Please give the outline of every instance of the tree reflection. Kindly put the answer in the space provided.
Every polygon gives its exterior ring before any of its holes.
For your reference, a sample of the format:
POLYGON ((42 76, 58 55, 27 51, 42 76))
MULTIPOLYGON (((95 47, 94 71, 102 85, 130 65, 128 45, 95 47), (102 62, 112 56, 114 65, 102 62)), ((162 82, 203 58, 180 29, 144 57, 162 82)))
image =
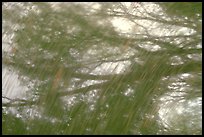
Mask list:
MULTIPOLYGON (((186 115, 182 112, 185 116, 181 118, 182 124, 173 124, 167 127, 161 122, 157 122, 161 119, 161 107, 167 107, 168 112, 173 115, 175 107, 159 105, 169 101, 161 101, 164 96, 174 102, 176 97, 170 93, 175 92, 179 99, 175 102, 182 100, 188 102, 197 98, 201 97, 201 57, 202 53, 201 40, 201 3, 142 3, 136 2, 134 3, 18 3, 3 3, 3 44, 7 43, 11 48, 7 50, 3 50, 3 64, 14 69, 18 72, 20 79, 29 78, 29 80, 22 82, 26 85, 31 82, 33 85, 29 90, 29 96, 25 99, 9 99, 9 97, 2 96, 9 101, 3 103, 5 113, 12 107, 19 109, 18 113, 22 115, 23 119, 30 119, 30 124, 23 123, 31 130, 26 130, 24 134, 175 134, 201 134, 201 128, 197 124, 195 129, 191 130, 192 126, 185 125, 192 118, 191 113, 200 113, 200 109, 193 110, 186 115), (28 111, 35 111, 36 118, 31 119, 25 112, 28 111), (182 89, 178 90, 174 83, 181 84, 180 80, 186 82, 182 89), (128 25, 132 24, 127 33, 121 30, 122 26, 128 25), (116 26, 113 22, 114 18, 120 20, 123 24, 116 26), (185 78, 177 78, 183 74, 187 74, 191 77, 185 78), (52 123, 52 127, 46 127, 47 123, 52 123), (188 7, 197 6, 196 10, 188 7), (11 40, 6 40, 13 35, 11 40), (39 119, 46 122, 39 122, 39 119), (18 13, 14 16, 13 12, 18 13), (43 131, 38 128, 46 129, 43 131)), ((4 134, 12 134, 13 131, 8 130, 4 125, 3 130, 4 134)), ((8 119, 3 118, 5 122, 8 119)))

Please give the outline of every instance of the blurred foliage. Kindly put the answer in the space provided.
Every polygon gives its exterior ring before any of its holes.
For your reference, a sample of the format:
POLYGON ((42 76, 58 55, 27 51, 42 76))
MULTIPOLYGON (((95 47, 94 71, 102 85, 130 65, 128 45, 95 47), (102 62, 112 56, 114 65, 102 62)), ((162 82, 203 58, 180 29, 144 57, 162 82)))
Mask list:
POLYGON ((3 64, 17 71, 22 82, 26 86, 32 83, 33 86, 29 88, 30 95, 27 100, 20 100, 3 103, 2 129, 4 134, 201 134, 202 130, 199 126, 199 113, 194 120, 195 127, 186 125, 192 118, 192 114, 201 110, 196 110, 186 114, 191 116, 181 117, 182 121, 181 125, 173 124, 167 128, 158 120, 161 120, 159 113, 161 103, 160 98, 168 93, 172 93, 176 88, 171 90, 169 85, 173 78, 174 86, 178 79, 177 76, 188 73, 191 77, 187 79, 180 79, 186 82, 190 87, 183 91, 177 91, 178 93, 182 92, 186 95, 170 101, 177 103, 181 100, 192 100, 201 97, 201 83, 202 63, 201 59, 202 49, 201 44, 202 4, 190 2, 176 3, 154 3, 161 11, 157 12, 153 10, 147 11, 146 3, 132 2, 129 8, 125 7, 123 3, 99 3, 100 10, 93 9, 95 3, 86 4, 78 3, 59 3, 54 5, 50 3, 3 3, 3 43, 12 33, 16 35, 10 39, 10 51, 3 51, 3 64), (112 23, 113 17, 121 17, 135 23, 135 30, 129 34, 125 34, 121 31, 117 31, 112 23), (12 108, 17 109, 20 117, 17 117, 7 112, 12 108), (119 72, 116 72, 122 62, 127 67, 119 72), (145 20, 150 21, 152 25, 148 27, 143 23, 138 23, 145 20), (183 28, 188 28, 185 32, 179 31, 183 28), (154 34, 155 29, 158 29, 159 34, 154 34), (155 50, 155 45, 161 47, 155 50), (160 16, 159 12, 166 13, 160 16), (29 80, 24 80, 25 76, 29 80))
POLYGON ((165 6, 165 12, 166 10, 167 14, 178 16, 185 16, 191 18, 199 17, 201 20, 202 16, 203 15, 198 16, 195 14, 201 14, 202 12, 202 3, 200 2, 172 2, 166 3, 166 2, 161 4, 164 8, 165 6))
POLYGON ((10 114, 8 114, 2 113, 2 128, 3 134, 19 135, 24 134, 25 134, 26 128, 24 121, 20 118, 17 117, 10 114))

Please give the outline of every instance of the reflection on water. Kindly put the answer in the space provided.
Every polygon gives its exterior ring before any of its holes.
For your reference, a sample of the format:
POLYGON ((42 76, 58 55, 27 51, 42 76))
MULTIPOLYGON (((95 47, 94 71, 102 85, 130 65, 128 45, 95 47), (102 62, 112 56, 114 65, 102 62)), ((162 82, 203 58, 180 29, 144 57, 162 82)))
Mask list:
POLYGON ((199 98, 192 100, 186 101, 188 100, 170 101, 164 100, 163 99, 164 103, 161 103, 159 113, 160 120, 162 125, 164 125, 165 128, 178 134, 180 134, 181 131, 185 131, 187 135, 188 134, 193 134, 191 133, 197 134, 197 131, 202 128, 202 106, 201 101, 202 103, 202 99, 200 96, 199 98))
POLYGON ((162 79, 168 81, 167 91, 168 90, 170 91, 168 92, 160 98, 160 102, 158 114, 160 119, 159 122, 167 129, 169 129, 165 132, 172 131, 180 135, 181 131, 185 131, 187 135, 188 134, 193 134, 191 133, 197 134, 197 133, 202 127, 202 97, 195 97, 189 98, 185 96, 188 96, 189 92, 196 92, 196 88, 199 90, 202 90, 198 87, 194 87, 192 90, 192 86, 188 79, 197 79, 197 76, 188 73, 184 73, 184 74, 179 75, 176 77, 170 77, 166 79, 162 79))
MULTIPOLYGON (((4 68, 3 66, 2 71, 2 80, 3 78, 2 85, 2 95, 5 97, 7 97, 11 99, 20 98, 25 98, 26 96, 25 92, 27 89, 27 87, 22 85, 20 82, 18 74, 15 73, 15 72, 8 68, 4 68)), ((5 99, 1 100, 3 101, 3 102, 7 100, 5 99)))
MULTIPOLYGON (((180 50, 187 42, 193 39, 189 36, 197 33, 197 31, 190 27, 184 27, 188 24, 181 24, 175 25, 171 24, 173 19, 164 13, 162 8, 158 5, 153 3, 123 3, 119 6, 113 6, 113 13, 120 13, 121 15, 117 17, 110 17, 106 20, 102 19, 94 19, 91 25, 95 23, 103 28, 107 24, 112 25, 117 34, 124 39, 130 38, 134 40, 126 40, 122 43, 117 39, 116 44, 107 42, 102 39, 94 40, 95 38, 88 39, 86 35, 93 30, 77 24, 81 22, 88 26, 84 20, 80 20, 80 16, 76 14, 79 19, 76 23, 70 19, 68 19, 63 16, 57 16, 67 8, 72 8, 72 4, 56 3, 49 3, 51 6, 51 10, 55 11, 56 15, 47 15, 45 17, 39 3, 34 5, 32 3, 24 4, 20 3, 4 4, 7 10, 13 8, 20 13, 19 18, 22 19, 36 14, 43 17, 36 19, 37 23, 24 21, 23 25, 16 24, 11 21, 3 21, 3 41, 2 46, 3 56, 5 65, 2 71, 2 89, 3 103, 6 103, 21 99, 25 101, 31 98, 34 101, 40 98, 40 90, 45 94, 46 89, 53 90, 49 88, 52 79, 54 74, 54 81, 59 81, 59 88, 60 92, 84 89, 85 93, 79 95, 67 96, 62 96, 63 110, 71 110, 75 105, 77 109, 81 110, 80 101, 84 105, 88 105, 88 109, 86 114, 93 113, 97 110, 97 101, 100 97, 100 88, 103 90, 104 85, 95 88, 94 86, 101 83, 108 83, 111 78, 106 75, 116 75, 116 82, 106 86, 105 92, 115 90, 125 90, 120 92, 126 98, 132 98, 130 101, 134 101, 135 87, 140 84, 152 88, 151 86, 140 83, 145 83, 146 71, 155 77, 149 76, 151 81, 159 81, 156 76, 164 71, 164 75, 171 74, 161 69, 159 73, 156 70, 167 64, 173 68, 186 63, 190 60, 200 62, 202 55, 195 52, 197 50, 192 50, 195 54, 180 50), (150 60, 155 61, 153 56, 158 52, 159 58, 155 57, 157 63, 149 61, 150 65, 142 68, 139 75, 130 75, 125 80, 121 77, 117 78, 117 76, 125 75, 131 73, 144 65, 146 60, 150 60), (31 72, 31 80, 11 67, 5 66, 11 63, 15 64, 19 63, 19 67, 31 72), (15 37, 14 32, 23 31, 19 34, 26 36, 19 40, 27 41, 20 46, 14 41, 15 37), (64 66, 63 71, 74 69, 69 72, 59 76, 56 73, 60 63, 64 66), (123 14, 124 8, 126 13, 132 18, 124 18, 123 14), (84 75, 83 79, 80 75, 71 75, 72 71, 84 75), (9 59, 13 57, 19 61, 14 63, 9 59), (15 46, 26 48, 20 52, 15 46), (166 63, 161 59, 169 56, 166 63), (61 45, 65 45, 62 49, 58 49, 61 45), (24 29, 30 32, 25 34, 24 29), (34 97, 33 92, 38 92, 34 97), (138 81, 136 77, 142 77, 138 81), (86 28, 87 33, 82 31, 86 28), (130 79, 136 80, 133 83, 130 79), (85 36, 85 40, 80 38, 85 36), (178 49, 178 53, 173 53, 178 49), (91 78, 96 79, 100 80, 92 80, 91 78), (169 24, 166 27, 165 23, 169 24)), ((157 116, 145 114, 145 119, 156 119, 160 126, 161 131, 156 132, 163 134, 182 133, 189 134, 193 133, 198 135, 197 131, 201 130, 202 119, 200 89, 194 85, 200 85, 200 77, 195 74, 185 73, 179 75, 163 77, 160 88, 162 94, 157 104, 159 108, 157 116), (192 95, 198 94, 195 99, 192 95)), ((59 123, 69 119, 65 126, 70 126, 71 117, 67 115, 61 119, 54 117, 43 116, 43 107, 32 106, 25 106, 21 109, 12 107, 8 109, 4 108, 5 112, 11 111, 16 117, 24 119, 43 119, 52 123, 59 123)), ((76 7, 82 5, 83 9, 75 12, 85 16, 91 15, 95 18, 95 14, 103 8, 103 3, 73 3, 76 7)), ((105 125, 113 124, 107 120, 99 124, 99 128, 106 129, 105 125)), ((109 36, 99 34, 101 33, 94 30, 94 33, 89 36, 95 35, 103 38, 109 36)), ((110 116, 106 111, 99 114, 99 121, 103 117, 110 116)), ((86 127, 86 133, 90 133, 95 132, 93 128, 86 127)), ((105 103, 105 109, 114 109, 107 103, 105 103)), ((130 116, 125 113, 122 118, 128 119, 130 116)), ((142 134, 141 131, 134 131, 134 134, 142 134)), ((148 120, 140 125, 148 125, 148 120)), ((198 48, 202 48, 201 44, 196 43, 198 48)), ((131 111, 136 105, 130 105, 131 111)), ((185 16, 182 20, 189 20, 185 16)), ((107 15, 111 15, 110 9, 107 15)), ((188 71, 187 67, 184 71, 188 71)), ((58 131, 63 133, 66 131, 58 131)), ((133 119, 135 114, 132 114, 133 119)), ((164 69, 170 69, 166 67, 164 69)), ((116 117, 120 117, 115 114, 116 117)), ((95 127, 97 132, 97 126, 95 127)))

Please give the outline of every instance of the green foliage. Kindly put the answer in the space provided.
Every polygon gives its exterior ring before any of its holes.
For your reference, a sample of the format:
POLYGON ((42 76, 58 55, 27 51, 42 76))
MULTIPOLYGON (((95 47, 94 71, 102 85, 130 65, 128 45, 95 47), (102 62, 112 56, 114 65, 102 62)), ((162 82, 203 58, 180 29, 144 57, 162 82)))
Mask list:
MULTIPOLYGON (((184 125, 173 124, 167 128, 158 121, 161 120, 159 113, 161 109, 159 105, 166 103, 159 100, 168 93, 174 92, 179 87, 173 88, 169 85, 172 82, 174 86, 179 78, 174 78, 186 73, 193 76, 188 79, 180 78, 188 84, 185 91, 176 91, 186 94, 177 100, 170 96, 171 101, 167 102, 179 103, 179 99, 192 100, 201 97, 201 82, 202 62, 200 56, 202 53, 202 48, 197 47, 201 44, 200 22, 199 21, 202 9, 202 3, 184 3, 155 3, 157 6, 162 7, 163 16, 156 12, 152 13, 144 10, 149 3, 138 4, 141 7, 131 7, 133 11, 137 11, 137 13, 146 12, 146 14, 142 14, 136 15, 132 13, 121 3, 99 3, 101 9, 91 12, 92 7, 77 3, 61 3, 54 8, 48 3, 28 3, 22 4, 22 10, 17 4, 13 4, 13 8, 9 9, 9 3, 3 5, 3 20, 8 21, 3 24, 5 29, 2 34, 7 35, 12 27, 19 26, 14 32, 14 37, 12 41, 13 50, 6 53, 3 57, 3 64, 14 69, 18 72, 20 79, 28 78, 28 81, 24 80, 24 85, 29 84, 31 80, 34 86, 29 89, 29 94, 28 99, 14 101, 11 98, 9 103, 3 103, 5 113, 12 107, 22 109, 21 114, 23 118, 17 118, 11 114, 3 113, 2 122, 3 120, 3 134, 118 134, 192 134, 200 134, 201 130, 198 123, 195 130, 188 130, 193 127, 189 127, 184 124, 192 119, 192 115, 181 118, 184 125), (113 18, 111 17, 121 17, 126 19, 135 23, 134 29, 129 36, 124 35, 123 32, 118 32, 110 22, 113 18), (152 21, 152 26, 159 24, 155 28, 150 26, 148 27, 143 23, 136 22, 145 20, 152 21), (37 111, 35 116, 31 118, 23 110, 33 110, 37 111), (187 31, 182 32, 180 27, 184 27, 195 32, 186 35, 187 31), (123 71, 118 72, 116 67, 122 64, 125 66, 123 71), (30 8, 26 15, 22 15, 21 11, 25 9, 30 8), (15 16, 12 15, 13 11, 20 13, 15 16), (161 48, 155 50, 156 45, 161 48), (33 6, 37 9, 32 10, 33 6), (10 27, 6 26, 11 23, 10 27), (187 21, 184 17, 188 17, 187 21)), ((173 114, 174 108, 169 107, 173 114)), ((192 114, 199 110, 192 110, 192 114)), ((197 120, 200 116, 196 115, 197 120)))
POLYGON ((200 18, 201 20, 202 14, 201 16, 202 12, 202 3, 200 2, 174 2, 168 3, 164 2, 166 3, 162 3, 162 6, 164 6, 167 13, 171 15, 180 16, 185 16, 191 18, 200 18), (195 15, 197 14, 200 14, 200 16, 195 15))
POLYGON ((2 130, 4 135, 18 135, 25 134, 26 129, 26 125, 24 121, 20 118, 12 115, 13 114, 7 114, 3 113, 2 116, 2 130))

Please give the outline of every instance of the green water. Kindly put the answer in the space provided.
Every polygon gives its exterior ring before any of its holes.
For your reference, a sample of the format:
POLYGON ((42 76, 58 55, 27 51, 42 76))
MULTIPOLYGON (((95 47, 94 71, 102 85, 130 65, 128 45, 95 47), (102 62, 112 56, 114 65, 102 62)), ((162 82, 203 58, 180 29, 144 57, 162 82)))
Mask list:
POLYGON ((5 2, 2 6, 3 25, 2 68, 17 75, 21 85, 28 88, 19 91, 11 86, 16 82, 13 77, 8 78, 2 77, 4 83, 2 98, 7 101, 2 103, 2 134, 77 134, 81 135, 88 134, 108 134, 112 135, 129 134, 143 135, 150 134, 202 134, 202 112, 201 108, 202 94, 202 66, 202 46, 201 42, 202 16, 202 3, 185 2, 181 3, 148 3, 138 2, 126 4, 121 3, 10 3, 5 2), (116 23, 121 26, 115 26, 111 22, 115 19, 123 19, 116 23), (128 21, 132 26, 130 30, 125 30, 128 21), (14 93, 19 96, 14 99, 10 97, 14 93), (25 96, 19 97, 21 92, 25 93, 25 96))

